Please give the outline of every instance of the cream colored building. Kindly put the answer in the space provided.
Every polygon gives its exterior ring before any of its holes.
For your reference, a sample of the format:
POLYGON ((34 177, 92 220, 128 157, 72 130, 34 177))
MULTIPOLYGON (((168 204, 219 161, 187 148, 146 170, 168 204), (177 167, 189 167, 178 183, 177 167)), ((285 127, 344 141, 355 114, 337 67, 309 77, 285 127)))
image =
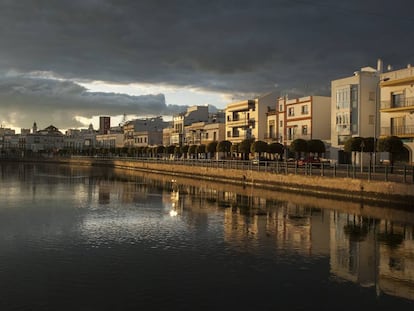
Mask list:
POLYGON ((307 96, 305 97, 290 99, 283 97, 278 99, 275 110, 269 110, 267 117, 267 134, 265 138, 269 142, 278 142, 283 144, 289 146, 292 141, 296 139, 303 139, 307 140, 314 139, 319 139, 326 142, 330 141, 330 127, 331 117, 330 115, 331 101, 330 97, 318 96, 307 96))
POLYGON ((96 139, 97 147, 103 148, 105 149, 116 148, 120 148, 124 147, 124 134, 122 133, 110 133, 108 134, 96 135, 96 139))
POLYGON ((197 122, 194 123, 185 127, 185 143, 189 145, 194 145, 204 144, 206 145, 211 142, 215 141, 219 142, 225 139, 225 123, 215 123, 197 122))
POLYGON ((379 137, 394 136, 400 137, 403 140, 405 149, 399 160, 410 163, 414 163, 414 75, 414 68, 408 65, 407 68, 386 72, 381 75, 380 92, 381 92, 380 117, 380 128, 379 137))
POLYGON ((277 98, 276 93, 270 93, 252 100, 246 100, 229 104, 226 108, 226 139, 233 143, 239 143, 245 139, 265 140, 266 131, 266 114, 269 108, 274 106, 277 98))
POLYGON ((379 80, 379 68, 364 67, 359 71, 355 72, 352 76, 335 80, 331 82, 331 146, 330 155, 333 161, 340 163, 350 163, 351 159, 349 154, 344 152, 344 144, 350 137, 374 137, 375 133, 376 97, 379 80))

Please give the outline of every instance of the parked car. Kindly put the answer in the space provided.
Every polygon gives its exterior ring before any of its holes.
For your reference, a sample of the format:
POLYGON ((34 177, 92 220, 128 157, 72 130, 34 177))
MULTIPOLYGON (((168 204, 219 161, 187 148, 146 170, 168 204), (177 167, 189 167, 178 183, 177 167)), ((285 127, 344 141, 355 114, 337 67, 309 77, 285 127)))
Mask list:
POLYGON ((302 166, 311 164, 313 166, 320 167, 321 165, 321 160, 317 157, 309 157, 302 159, 298 160, 297 164, 298 166, 302 166))

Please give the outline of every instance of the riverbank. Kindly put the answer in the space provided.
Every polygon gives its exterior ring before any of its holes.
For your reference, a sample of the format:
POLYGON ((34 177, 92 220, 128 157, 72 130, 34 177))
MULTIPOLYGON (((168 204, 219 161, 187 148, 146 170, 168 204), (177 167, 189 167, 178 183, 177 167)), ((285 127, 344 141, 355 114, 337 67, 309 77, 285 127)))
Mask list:
MULTIPOLYGON (((294 192, 319 197, 360 202, 364 201, 372 203, 391 202, 396 205, 408 208, 414 207, 414 185, 392 182, 343 178, 312 175, 305 176, 294 174, 277 174, 270 172, 212 167, 206 167, 194 165, 179 165, 175 162, 167 163, 119 159, 81 158, 59 158, 42 160, 42 162, 50 162, 63 164, 89 166, 102 166, 162 174, 168 174, 172 176, 191 178, 244 186, 253 186, 259 189, 294 192)), ((20 159, 17 161, 31 161, 20 159)))

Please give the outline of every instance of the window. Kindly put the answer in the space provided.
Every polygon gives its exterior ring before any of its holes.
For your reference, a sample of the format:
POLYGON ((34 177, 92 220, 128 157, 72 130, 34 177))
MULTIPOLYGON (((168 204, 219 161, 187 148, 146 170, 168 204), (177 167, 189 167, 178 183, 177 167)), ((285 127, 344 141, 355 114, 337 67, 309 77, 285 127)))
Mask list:
POLYGON ((283 120, 280 120, 279 123, 279 127, 283 127, 283 120))
POLYGON ((288 110, 288 116, 294 116, 294 107, 290 107, 288 110))
POLYGON ((308 135, 308 126, 307 125, 303 125, 302 128, 302 135, 308 135))
POLYGON ((305 105, 301 106, 301 111, 302 115, 308 114, 309 113, 308 110, 308 105, 305 105))
POLYGON ((279 106, 279 110, 280 112, 283 111, 283 106, 281 103, 279 106))
POLYGON ((405 101, 405 97, 404 93, 400 92, 399 93, 395 93, 391 94, 391 107, 393 108, 404 107, 405 105, 404 106, 405 101))

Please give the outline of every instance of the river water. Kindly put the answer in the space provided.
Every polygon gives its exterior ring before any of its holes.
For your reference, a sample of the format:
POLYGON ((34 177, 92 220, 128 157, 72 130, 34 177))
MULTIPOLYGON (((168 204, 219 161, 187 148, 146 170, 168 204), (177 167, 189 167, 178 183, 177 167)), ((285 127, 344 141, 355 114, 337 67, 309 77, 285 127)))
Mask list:
POLYGON ((370 206, 363 203, 338 202, 283 193, 273 193, 267 197, 259 191, 231 186, 107 169, 46 165, 2 163, 0 167, 0 310, 414 310, 414 214, 407 211, 394 209, 390 206, 370 206))

